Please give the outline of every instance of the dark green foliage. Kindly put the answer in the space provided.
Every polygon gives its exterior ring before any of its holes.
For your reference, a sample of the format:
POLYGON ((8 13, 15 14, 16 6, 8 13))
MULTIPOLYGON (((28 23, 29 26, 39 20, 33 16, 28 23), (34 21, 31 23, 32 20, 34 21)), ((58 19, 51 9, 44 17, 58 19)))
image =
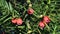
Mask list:
POLYGON ((27 14, 28 5, 29 5, 26 0, 0 0, 0 23, 1 27, 0 25, 0 31, 4 29, 6 33, 7 34, 11 34, 12 29, 15 33, 16 34, 60 34, 60 0, 31 0, 32 7, 34 10, 34 14, 30 15, 27 14), (50 17, 51 21, 47 26, 50 28, 45 27, 42 31, 38 26, 39 23, 42 19, 41 15, 45 16, 46 15, 50 17), (17 24, 12 24, 11 19, 14 17, 18 17, 16 18, 21 17, 22 18, 24 22, 23 23, 21 26, 15 25, 17 24), (29 33, 27 32, 32 31, 29 33))

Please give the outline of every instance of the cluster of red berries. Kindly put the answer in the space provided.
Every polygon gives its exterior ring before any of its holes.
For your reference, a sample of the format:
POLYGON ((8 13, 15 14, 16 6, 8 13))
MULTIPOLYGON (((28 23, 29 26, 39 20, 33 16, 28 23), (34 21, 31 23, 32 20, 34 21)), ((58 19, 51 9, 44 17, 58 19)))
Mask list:
MULTIPOLYGON (((42 30, 45 26, 47 24, 50 22, 50 18, 47 16, 43 16, 43 20, 39 22, 39 26, 42 30), (46 24, 45 24, 45 23, 46 23, 46 24)), ((13 18, 12 21, 12 23, 15 23, 13 24, 17 23, 17 25, 22 25, 23 21, 21 18, 13 18)), ((33 15, 34 11, 32 8, 28 8, 27 13, 31 15, 32 13, 33 15)))
MULTIPOLYGON (((12 23, 19 25, 22 25, 23 21, 21 18, 13 18, 12 21, 12 23)), ((33 15, 34 11, 32 8, 28 8, 27 13, 31 15, 32 13, 33 15)))
POLYGON ((42 30, 45 26, 47 24, 50 22, 50 18, 47 16, 43 16, 43 20, 39 22, 39 26, 42 30), (45 23, 46 23, 46 24, 45 24, 45 23))
POLYGON ((12 23, 16 24, 17 22, 17 25, 22 25, 23 21, 21 18, 13 18, 12 21, 12 23))

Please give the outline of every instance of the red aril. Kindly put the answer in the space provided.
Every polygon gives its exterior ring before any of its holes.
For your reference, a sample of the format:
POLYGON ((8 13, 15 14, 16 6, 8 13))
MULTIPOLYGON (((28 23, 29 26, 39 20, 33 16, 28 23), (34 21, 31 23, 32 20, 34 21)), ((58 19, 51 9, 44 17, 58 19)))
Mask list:
POLYGON ((45 26, 46 25, 42 22, 44 21, 40 21, 39 24, 39 26, 42 30, 45 26))
POLYGON ((16 23, 17 22, 16 18, 13 18, 12 21, 12 23, 16 23))
POLYGON ((47 25, 50 21, 50 18, 48 16, 44 16, 43 19, 43 21, 47 23, 47 25))
POLYGON ((27 14, 28 13, 29 14, 33 14, 34 12, 35 11, 31 8, 28 8, 27 14))
POLYGON ((22 25, 23 21, 21 18, 18 18, 17 21, 17 25, 22 25))

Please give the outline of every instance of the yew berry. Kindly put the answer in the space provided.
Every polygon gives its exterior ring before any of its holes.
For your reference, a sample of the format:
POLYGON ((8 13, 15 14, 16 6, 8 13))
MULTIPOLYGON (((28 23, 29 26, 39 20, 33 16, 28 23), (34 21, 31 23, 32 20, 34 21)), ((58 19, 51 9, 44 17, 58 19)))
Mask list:
POLYGON ((13 18, 12 21, 12 23, 16 23, 17 22, 16 18, 13 18))
POLYGON ((29 8, 27 12, 29 14, 33 14, 34 12, 35 11, 31 8, 29 8))
POLYGON ((43 21, 47 23, 47 25, 50 21, 50 18, 48 16, 44 16, 43 19, 43 21))
POLYGON ((42 30, 44 28, 45 24, 44 25, 43 21, 41 21, 39 22, 39 26, 42 30))
POLYGON ((17 25, 22 25, 23 21, 21 18, 18 18, 17 21, 17 25))

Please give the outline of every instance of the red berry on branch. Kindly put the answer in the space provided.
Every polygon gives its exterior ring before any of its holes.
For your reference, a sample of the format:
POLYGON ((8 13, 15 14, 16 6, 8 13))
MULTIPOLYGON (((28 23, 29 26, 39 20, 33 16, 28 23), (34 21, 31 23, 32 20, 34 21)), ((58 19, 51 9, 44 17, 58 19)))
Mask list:
POLYGON ((43 19, 43 21, 47 23, 47 25, 50 21, 50 18, 48 16, 44 16, 43 19))
POLYGON ((29 14, 33 14, 34 12, 35 11, 31 8, 29 8, 27 12, 29 14))
POLYGON ((45 26, 46 25, 42 22, 44 21, 40 21, 39 24, 39 26, 42 30, 45 26))
POLYGON ((22 25, 23 21, 21 18, 18 18, 17 21, 17 25, 22 25))
POLYGON ((17 22, 16 18, 13 18, 12 21, 12 23, 16 23, 17 22))

